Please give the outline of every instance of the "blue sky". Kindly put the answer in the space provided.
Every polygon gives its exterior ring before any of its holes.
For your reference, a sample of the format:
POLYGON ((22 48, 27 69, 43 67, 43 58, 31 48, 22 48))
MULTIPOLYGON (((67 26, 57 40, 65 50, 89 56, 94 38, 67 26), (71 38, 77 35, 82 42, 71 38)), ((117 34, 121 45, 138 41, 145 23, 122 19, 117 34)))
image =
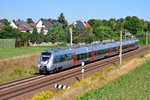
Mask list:
POLYGON ((31 18, 36 22, 41 18, 50 18, 57 19, 61 12, 63 12, 65 16, 69 23, 70 24, 77 20, 88 21, 88 20, 93 18, 98 19, 107 19, 114 18, 118 19, 119 18, 124 18, 127 16, 136 16, 140 18, 140 19, 149 20, 150 22, 150 8, 149 3, 150 5, 150 0, 1 0, 0 3, 0 19, 6 18, 10 21, 19 19, 26 20, 27 18, 31 18))

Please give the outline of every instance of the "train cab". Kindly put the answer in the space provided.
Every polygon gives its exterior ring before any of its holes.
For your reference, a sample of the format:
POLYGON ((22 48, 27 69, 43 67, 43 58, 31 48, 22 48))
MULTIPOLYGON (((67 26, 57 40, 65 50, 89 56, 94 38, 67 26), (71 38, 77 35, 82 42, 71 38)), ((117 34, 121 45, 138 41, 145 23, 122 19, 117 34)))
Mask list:
POLYGON ((41 74, 42 73, 47 73, 47 71, 49 71, 51 64, 50 62, 52 61, 50 61, 52 57, 52 53, 50 52, 42 52, 39 58, 39 60, 37 66, 37 67, 41 74))

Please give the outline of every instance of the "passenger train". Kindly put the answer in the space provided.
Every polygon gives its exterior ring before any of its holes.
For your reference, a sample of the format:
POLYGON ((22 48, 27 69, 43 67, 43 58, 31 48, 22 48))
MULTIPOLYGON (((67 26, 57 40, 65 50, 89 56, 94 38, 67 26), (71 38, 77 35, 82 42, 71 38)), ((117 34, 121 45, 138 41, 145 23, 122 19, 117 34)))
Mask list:
MULTIPOLYGON (((112 41, 110 42, 94 43, 78 46, 71 46, 65 47, 51 48, 44 50, 41 54, 38 61, 37 67, 41 74, 42 73, 54 73, 58 71, 72 67, 74 67, 78 65, 81 65, 82 62, 90 62, 101 59, 102 58, 106 58, 115 55, 119 54, 120 48, 120 42, 112 41)), ((139 48, 139 40, 135 38, 133 39, 123 40, 122 43, 122 51, 123 53, 126 52, 139 48)))

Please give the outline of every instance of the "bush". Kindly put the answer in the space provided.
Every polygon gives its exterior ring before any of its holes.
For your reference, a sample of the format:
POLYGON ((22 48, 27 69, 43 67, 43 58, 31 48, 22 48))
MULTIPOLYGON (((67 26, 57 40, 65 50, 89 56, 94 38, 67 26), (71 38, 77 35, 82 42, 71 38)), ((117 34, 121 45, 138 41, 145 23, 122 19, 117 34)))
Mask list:
POLYGON ((140 55, 140 58, 144 58, 145 56, 144 55, 140 55))
POLYGON ((15 74, 21 75, 23 71, 21 67, 17 66, 14 66, 14 70, 13 70, 15 74))
POLYGON ((67 43, 65 42, 61 42, 63 43, 61 43, 57 45, 63 47, 67 46, 67 43))
POLYGON ((52 97, 53 96, 53 92, 49 91, 45 91, 44 93, 44 91, 40 93, 36 93, 32 99, 33 100, 46 100, 52 97))

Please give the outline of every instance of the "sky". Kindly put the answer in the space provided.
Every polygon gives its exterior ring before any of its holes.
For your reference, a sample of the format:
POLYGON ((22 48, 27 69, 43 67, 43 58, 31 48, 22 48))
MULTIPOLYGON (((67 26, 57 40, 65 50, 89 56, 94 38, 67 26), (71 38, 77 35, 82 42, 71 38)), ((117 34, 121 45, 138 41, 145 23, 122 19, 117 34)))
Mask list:
POLYGON ((138 18, 150 21, 150 8, 149 3, 150 5, 150 0, 0 0, 0 19, 6 18, 7 19, 11 22, 14 18, 14 20, 20 19, 25 20, 28 18, 31 18, 36 22, 41 18, 49 19, 47 18, 57 19, 60 14, 60 13, 64 13, 64 15, 69 24, 71 24, 75 21, 77 20, 86 21, 93 18, 96 19, 107 19, 114 18, 118 19, 120 18, 124 18, 127 16, 137 16, 138 18))

